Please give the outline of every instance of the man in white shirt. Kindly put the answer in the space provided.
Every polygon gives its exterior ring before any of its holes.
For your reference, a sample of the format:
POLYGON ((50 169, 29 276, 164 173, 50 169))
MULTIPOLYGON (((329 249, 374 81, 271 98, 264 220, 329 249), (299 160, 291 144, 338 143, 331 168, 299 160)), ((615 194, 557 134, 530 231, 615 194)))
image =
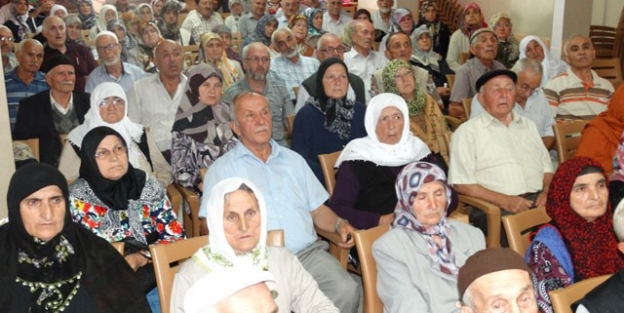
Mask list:
POLYGON ((267 2, 266 0, 253 0, 251 7, 251 11, 246 13, 240 18, 238 27, 243 39, 250 35, 254 33, 257 24, 260 19, 264 16, 266 8, 267 2))
POLYGON ((381 53, 372 50, 372 44, 374 40, 374 29, 372 24, 365 20, 354 20, 348 24, 349 30, 351 34, 351 39, 353 43, 353 47, 350 51, 344 54, 344 60, 351 73, 361 77, 365 84, 367 93, 371 93, 371 80, 373 73, 379 69, 383 68, 387 62, 387 58, 381 53))
POLYGON ((305 79, 317 71, 320 65, 318 60, 310 57, 302 56, 298 50, 298 45, 292 31, 288 28, 280 28, 273 33, 272 38, 273 45, 280 55, 272 60, 271 71, 285 83, 288 93, 292 99, 295 99, 294 88, 300 86, 305 79))
POLYGON ((392 24, 392 13, 394 12, 393 8, 394 4, 394 0, 377 0, 378 10, 374 12, 371 16, 373 23, 374 29, 378 29, 388 34, 392 24))
POLYGON ((220 14, 213 12, 213 2, 210 0, 195 0, 196 10, 190 11, 181 26, 181 28, 191 32, 191 37, 195 44, 199 44, 201 35, 212 30, 216 26, 224 23, 220 14))
POLYGON ((224 22, 225 26, 229 27, 232 33, 236 33, 239 32, 238 26, 240 18, 242 17, 243 11, 244 9, 242 0, 230 0, 228 4, 231 14, 226 18, 224 22))
POLYGON ((295 16, 299 11, 299 0, 283 0, 281 10, 280 8, 276 14, 276 17, 278 21, 278 28, 288 27, 288 23, 291 17, 295 16))
POLYGON ((323 21, 322 28, 326 31, 341 36, 345 27, 349 22, 353 20, 351 16, 346 13, 342 11, 342 0, 327 0, 327 11, 323 15, 323 21))
POLYGON ((183 68, 183 51, 179 44, 169 39, 156 46, 154 54, 154 62, 159 71, 136 82, 128 95, 128 115, 132 120, 149 128, 155 142, 165 158, 170 163, 171 135, 171 131, 179 104, 183 95, 187 79, 181 72, 183 68))

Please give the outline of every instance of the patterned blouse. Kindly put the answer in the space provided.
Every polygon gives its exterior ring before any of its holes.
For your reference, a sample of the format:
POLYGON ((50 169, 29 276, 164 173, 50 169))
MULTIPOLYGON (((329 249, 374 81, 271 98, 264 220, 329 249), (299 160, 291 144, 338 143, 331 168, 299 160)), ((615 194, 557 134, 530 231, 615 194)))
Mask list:
POLYGON ((177 219, 176 214, 172 209, 171 204, 163 189, 155 178, 148 175, 139 200, 130 200, 128 204, 129 210, 122 210, 118 211, 110 210, 96 196, 86 181, 80 178, 70 186, 70 209, 73 221, 92 231, 100 237, 110 242, 116 242, 131 237, 147 245, 152 243, 165 244, 180 240, 186 237, 182 227, 177 219), (145 236, 157 231, 158 237, 155 242, 146 242, 145 236))
POLYGON ((537 295, 537 301, 540 312, 549 313, 554 313, 548 292, 554 290, 565 288, 573 283, 573 279, 566 271, 559 261, 547 246, 540 242, 534 242, 528 253, 528 264, 534 275, 537 281, 535 287, 537 295))

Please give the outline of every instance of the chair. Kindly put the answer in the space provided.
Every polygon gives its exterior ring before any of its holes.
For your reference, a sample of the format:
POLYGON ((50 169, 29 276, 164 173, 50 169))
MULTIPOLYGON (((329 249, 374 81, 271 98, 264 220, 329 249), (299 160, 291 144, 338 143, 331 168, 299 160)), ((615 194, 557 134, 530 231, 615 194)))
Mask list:
POLYGON ((466 98, 462 99, 462 106, 464 110, 464 116, 466 121, 469 120, 471 112, 471 110, 472 98, 466 98))
MULTIPOLYGON (((164 245, 150 245, 150 252, 152 257, 157 284, 159 299, 160 297, 161 313, 170 313, 170 299, 174 278, 180 264, 184 261, 189 258, 199 249, 208 243, 208 236, 200 236, 164 245)), ((270 230, 267 236, 267 245, 272 246, 281 243, 283 247, 284 237, 283 230, 270 230)))
POLYGON ((336 183, 335 176, 337 171, 334 167, 335 164, 342 151, 338 151, 331 153, 318 155, 325 182, 326 188, 331 197, 336 183))
POLYGON ((377 273, 376 262, 372 254, 372 246, 375 241, 389 230, 389 226, 385 225, 381 225, 365 230, 358 230, 353 233, 354 239, 360 262, 360 268, 362 273, 363 289, 364 293, 363 298, 363 313, 383 313, 383 304, 379 298, 377 292, 376 283, 377 285, 377 273))
POLYGON ((123 257, 125 248, 125 243, 122 241, 118 241, 120 242, 115 242, 111 243, 114 249, 115 248, 123 257))
POLYGON ((201 203, 200 198, 192 189, 181 186, 176 184, 175 186, 178 191, 186 204, 188 204, 190 213, 184 210, 183 215, 183 223, 187 237, 189 238, 198 237, 200 236, 200 221, 198 215, 201 203))
POLYGON ((181 216, 178 214, 180 214, 179 210, 181 201, 182 201, 182 197, 180 193, 173 183, 171 185, 166 186, 166 190, 167 196, 170 201, 173 210, 177 216, 181 216))
POLYGON ((558 160, 560 164, 574 156, 580 141, 581 133, 585 126, 589 121, 580 120, 576 121, 572 121, 554 124, 554 130, 556 142, 555 147, 558 153, 558 160))
POLYGON ((178 18, 177 24, 179 24, 176 26, 180 27, 181 27, 181 26, 186 19, 186 18, 188 14, 189 13, 179 13, 178 18))
POLYGON ((500 208, 495 205, 483 200, 463 195, 459 195, 459 202, 462 206, 456 210, 460 213, 469 215, 469 213, 465 206, 469 206, 473 208, 481 210, 485 213, 487 221, 487 230, 488 234, 486 240, 486 246, 489 248, 500 247, 501 217, 500 208))
POLYGON ((242 48, 243 39, 242 38, 242 34, 239 32, 235 32, 231 35, 232 41, 231 39, 232 45, 232 49, 236 52, 240 54, 241 54, 242 48))
POLYGON ((21 142, 27 145, 30 149, 37 161, 41 160, 40 159, 39 140, 39 138, 29 138, 31 139, 21 140, 13 140, 13 142, 21 142))
POLYGON ((468 52, 461 52, 459 55, 459 64, 461 65, 465 64, 470 57, 470 53, 468 52))
POLYGON ((592 69, 601 77, 610 81, 612 84, 621 83, 623 79, 621 61, 619 58, 610 58, 608 59, 596 59, 592 64, 592 69))
POLYGON ((329 243, 329 247, 328 252, 336 258, 342 266, 343 268, 351 270, 353 273, 358 271, 353 268, 349 268, 348 263, 348 249, 345 249, 339 246, 339 243, 342 241, 340 236, 334 232, 329 232, 321 229, 315 226, 315 230, 318 236, 325 240, 329 243))
POLYGON ((454 132, 463 122, 461 120, 451 116, 445 115, 445 119, 451 131, 454 132))
POLYGON ((598 25, 590 25, 589 37, 595 49, 596 53, 596 58, 598 59, 607 58, 605 59, 616 57, 614 54, 617 30, 614 27, 598 25))
POLYGON ((545 207, 541 207, 534 209, 515 214, 502 217, 502 221, 509 243, 509 247, 523 257, 525 254, 530 244, 530 240, 529 237, 531 232, 543 224, 548 223, 551 219, 546 212, 545 207))
POLYGON ((194 65, 199 55, 199 45, 190 45, 186 46, 183 46, 184 60, 187 66, 191 66, 194 65))
POLYGON ((613 275, 605 275, 596 277, 575 283, 565 288, 552 291, 549 292, 553 308, 555 313, 572 313, 571 306, 573 303, 583 298, 588 292, 592 290, 612 276, 613 275))
POLYGON ((455 75, 453 74, 448 74, 446 75, 445 75, 447 80, 448 86, 448 87, 451 91, 453 88, 454 81, 455 79, 455 75))

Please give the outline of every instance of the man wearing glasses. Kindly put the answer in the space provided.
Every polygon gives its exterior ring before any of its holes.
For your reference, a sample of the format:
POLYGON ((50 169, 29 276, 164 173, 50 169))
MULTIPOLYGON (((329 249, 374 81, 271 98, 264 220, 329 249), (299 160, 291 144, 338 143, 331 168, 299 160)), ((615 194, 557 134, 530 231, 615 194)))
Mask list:
POLYGON ((325 31, 341 36, 344 28, 353 18, 346 13, 342 11, 342 0, 327 0, 327 11, 323 15, 323 22, 322 27, 325 31))
POLYGON ((123 88, 126 93, 132 88, 134 82, 146 76, 145 71, 136 65, 121 61, 121 53, 122 47, 118 41, 118 37, 113 33, 109 31, 102 31, 96 37, 95 44, 101 64, 91 72, 87 80, 86 91, 91 92, 100 84, 104 82, 113 82, 117 83, 123 88))
POLYGON ((3 25, 0 25, 0 51, 1 51, 4 73, 7 73, 13 70, 18 65, 18 61, 16 57, 13 52, 13 47, 14 39, 11 30, 7 27, 3 25))

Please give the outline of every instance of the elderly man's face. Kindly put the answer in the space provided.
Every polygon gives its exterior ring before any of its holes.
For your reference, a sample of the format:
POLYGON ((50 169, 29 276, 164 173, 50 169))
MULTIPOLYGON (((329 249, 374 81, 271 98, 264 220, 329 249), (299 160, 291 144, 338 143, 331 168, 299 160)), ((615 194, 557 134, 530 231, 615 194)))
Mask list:
POLYGON ((578 69, 590 68, 592 63, 595 58, 595 51, 593 46, 589 38, 582 36, 577 36, 569 40, 566 46, 567 47, 566 52, 567 50, 566 60, 572 68, 580 68, 578 69))
POLYGON ((374 30, 373 26, 370 22, 366 21, 359 21, 354 30, 352 34, 352 39, 354 46, 362 50, 367 51, 372 50, 372 43, 374 39, 374 30))
POLYGON ((476 37, 474 44, 471 44, 469 49, 472 54, 476 57, 481 60, 493 60, 496 58, 498 41, 496 37, 493 33, 489 32, 483 32, 476 37))
POLYGON ((46 242, 52 239, 62 231, 64 224, 64 220, 66 212, 66 203, 60 188, 55 185, 51 185, 38 190, 24 199, 20 203, 20 213, 24 227, 28 234, 41 240, 46 242))
POLYGON ((260 146, 267 145, 271 139, 272 123, 272 117, 267 100, 263 97, 258 95, 247 95, 237 100, 240 102, 235 105, 236 110, 237 122, 230 123, 232 129, 239 137, 244 145, 248 147, 260 146))
POLYGON ((537 313, 538 311, 536 299, 533 286, 529 275, 526 271, 517 269, 499 271, 488 274, 478 278, 469 286, 472 296, 473 308, 462 307, 461 313, 494 313, 503 312, 526 313, 537 313))
POLYGON ((390 60, 396 59, 400 59, 409 63, 409 60, 412 53, 412 47, 410 38, 406 34, 400 33, 399 34, 393 35, 388 43, 388 48, 386 51, 386 55, 390 60))
POLYGON ((321 39, 321 45, 320 50, 317 51, 317 57, 321 63, 322 62, 331 57, 335 57, 341 60, 343 60, 344 47, 341 40, 337 37, 333 36, 329 36, 329 37, 321 39))
POLYGON ((520 104, 525 104, 527 100, 536 89, 540 87, 542 75, 534 73, 528 70, 526 70, 518 74, 518 79, 516 85, 516 96, 515 101, 520 104))
POLYGON ((514 105, 516 88, 512 79, 504 75, 500 75, 491 79, 483 86, 483 90, 478 94, 478 98, 487 112, 495 118, 499 120, 505 119, 512 110, 514 105))
POLYGON ((266 8, 267 1, 265 0, 254 0, 252 3, 252 12, 254 16, 258 17, 264 15, 266 8))
POLYGON ((282 4, 282 7, 284 11, 284 15, 289 18, 297 13, 297 12, 299 8, 299 1, 297 0, 284 0, 282 4))
POLYGON ((278 32, 275 36, 275 40, 277 51, 281 53, 284 57, 288 58, 292 58, 298 55, 297 44, 294 35, 284 30, 278 30, 278 32))
POLYGON ((379 10, 383 13, 389 13, 392 8, 394 4, 394 1, 392 0, 378 0, 377 3, 379 10))
POLYGON ((7 56, 13 51, 14 47, 14 39, 12 33, 9 29, 2 28, 1 30, 0 28, 0 49, 3 57, 7 56))
POLYGON ((211 17, 213 10, 213 8, 212 1, 208 0, 200 0, 197 6, 197 12, 207 19, 211 17))
POLYGON ((73 65, 61 64, 63 65, 58 65, 50 70, 46 75, 46 81, 52 90, 57 92, 64 93, 71 93, 74 89, 76 77, 73 65))
POLYGON ((121 47, 113 37, 108 35, 103 35, 96 39, 96 47, 100 60, 107 66, 112 66, 119 63, 120 59, 121 47))
POLYGON ((179 77, 181 72, 183 68, 184 57, 182 49, 180 45, 174 42, 168 40, 163 42, 157 47, 154 60, 155 64, 159 71, 160 75, 167 77, 179 77))
POLYGON ((243 63, 243 65, 248 77, 254 80, 265 80, 270 66, 270 58, 269 53, 264 47, 254 46, 249 48, 246 58, 243 63))
POLYGON ((328 13, 332 16, 336 18, 337 17, 340 15, 342 8, 342 1, 340 0, 330 0, 328 1, 327 2, 327 7, 328 13))
POLYGON ((64 45, 66 40, 66 33, 65 24, 63 20, 57 17, 54 16, 46 18, 44 22, 44 26, 43 35, 47 40, 48 44, 53 47, 58 47, 64 45))
POLYGON ((30 42, 22 43, 21 50, 17 51, 16 57, 19 63, 19 67, 24 69, 29 72, 34 73, 38 71, 42 63, 43 57, 43 46, 30 42))

